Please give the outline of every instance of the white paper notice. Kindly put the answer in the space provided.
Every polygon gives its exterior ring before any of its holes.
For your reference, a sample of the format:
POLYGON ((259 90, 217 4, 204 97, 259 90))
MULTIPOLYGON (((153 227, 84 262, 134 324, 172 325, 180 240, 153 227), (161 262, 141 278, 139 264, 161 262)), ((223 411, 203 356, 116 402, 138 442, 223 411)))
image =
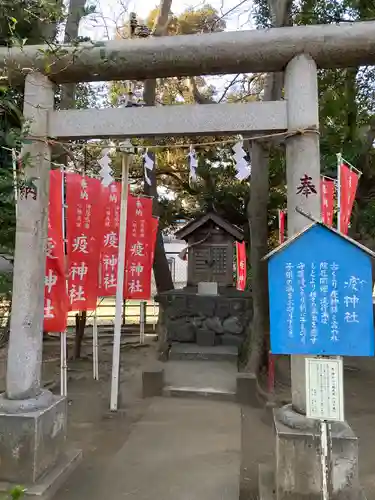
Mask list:
POLYGON ((343 382, 343 362, 341 358, 334 359, 326 358, 305 358, 306 382, 306 417, 314 419, 332 421, 344 421, 344 405, 343 382))

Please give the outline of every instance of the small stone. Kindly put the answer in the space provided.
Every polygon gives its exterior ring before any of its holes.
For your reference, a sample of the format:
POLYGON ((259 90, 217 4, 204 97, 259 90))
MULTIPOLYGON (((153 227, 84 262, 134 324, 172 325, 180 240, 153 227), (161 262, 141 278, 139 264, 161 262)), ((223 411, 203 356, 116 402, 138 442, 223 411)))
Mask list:
POLYGON ((214 331, 215 333, 222 334, 224 331, 223 326, 220 319, 217 317, 213 317, 211 318, 207 318, 204 323, 205 327, 210 330, 214 331))
POLYGON ((234 316, 227 318, 223 323, 224 332, 227 333, 238 335, 242 333, 243 329, 243 327, 238 317, 234 316))

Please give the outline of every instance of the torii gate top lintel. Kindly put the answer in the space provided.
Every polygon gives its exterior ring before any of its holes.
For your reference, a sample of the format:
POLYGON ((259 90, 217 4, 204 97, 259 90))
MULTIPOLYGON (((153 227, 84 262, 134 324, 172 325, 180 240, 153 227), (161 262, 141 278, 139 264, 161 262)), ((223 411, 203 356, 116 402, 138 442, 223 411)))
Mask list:
POLYGON ((269 29, 167 37, 155 37, 144 40, 119 40, 85 43, 78 46, 65 45, 62 51, 52 50, 46 46, 25 46, 21 48, 0 48, 0 69, 6 67, 10 78, 14 81, 24 79, 26 69, 31 68, 47 75, 56 83, 127 80, 140 80, 161 77, 225 74, 247 72, 275 72, 283 70, 291 59, 300 53, 309 53, 319 68, 349 67, 370 64, 375 64, 375 21, 276 28, 269 29))

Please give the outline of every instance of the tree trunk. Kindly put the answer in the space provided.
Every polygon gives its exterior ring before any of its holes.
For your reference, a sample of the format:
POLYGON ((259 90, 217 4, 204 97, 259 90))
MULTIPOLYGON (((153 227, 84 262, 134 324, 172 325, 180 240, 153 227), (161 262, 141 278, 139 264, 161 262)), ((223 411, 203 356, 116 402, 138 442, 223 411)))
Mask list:
MULTIPOLYGON (((86 0, 70 0, 69 10, 66 23, 64 39, 64 43, 71 43, 78 38, 79 28, 79 24, 84 14, 86 0)), ((76 83, 69 83, 62 86, 60 108, 63 109, 70 109, 75 107, 75 99, 76 83)))
POLYGON ((75 333, 74 352, 73 357, 76 361, 76 359, 80 359, 81 355, 81 351, 82 341, 84 337, 85 330, 86 324, 86 319, 87 315, 86 311, 82 311, 82 312, 76 314, 75 318, 76 334, 75 333))
POLYGON ((255 141, 251 147, 251 159, 252 169, 250 187, 250 199, 247 207, 250 229, 250 238, 251 244, 250 257, 252 276, 253 319, 248 335, 251 335, 246 371, 257 374, 262 364, 263 354, 267 347, 266 340, 269 336, 269 308, 267 263, 261 260, 268 252, 268 215, 269 177, 269 150, 259 143, 255 141))
MULTIPOLYGON (((70 43, 78 38, 79 24, 84 14, 84 9, 86 0, 70 0, 68 13, 65 30, 64 43, 70 43)), ((74 359, 79 359, 81 356, 81 347, 84 336, 87 316, 86 311, 82 311, 76 315, 76 323, 75 336, 74 351, 73 355, 74 359)), ((71 109, 75 107, 75 99, 76 83, 68 83, 63 85, 62 84, 60 107, 62 109, 71 109)), ((66 165, 68 159, 64 150, 59 158, 60 158, 60 162, 66 165)))
MULTIPOLYGON (((249 350, 246 371, 256 375, 262 367, 267 365, 269 346, 269 307, 267 263, 261 260, 268 253, 268 210, 269 188, 269 165, 270 155, 269 146, 256 141, 251 144, 251 158, 252 172, 250 186, 250 199, 248 205, 248 215, 251 238, 252 298, 253 296, 253 321, 248 333, 251 337, 249 344, 249 350)), ((269 0, 269 3, 273 26, 277 27, 284 26, 290 23, 291 0, 269 0)), ((263 101, 279 100, 282 94, 283 82, 283 73, 269 73, 266 79, 263 101)))
MULTIPOLYGON (((159 293, 173 289, 174 285, 165 251, 163 240, 162 231, 158 228, 155 250, 153 268, 157 291, 159 293)), ((171 10, 172 0, 161 0, 159 8, 159 12, 153 30, 153 36, 162 36, 165 32, 167 27, 169 15, 171 10)), ((153 212, 155 216, 159 216, 159 208, 157 192, 157 184, 155 172, 156 164, 154 169, 149 175, 151 182, 151 187, 144 180, 144 190, 145 194, 153 197, 153 212)), ((144 86, 143 99, 146 106, 154 106, 156 98, 156 87, 157 83, 154 78, 153 80, 146 80, 144 86)))

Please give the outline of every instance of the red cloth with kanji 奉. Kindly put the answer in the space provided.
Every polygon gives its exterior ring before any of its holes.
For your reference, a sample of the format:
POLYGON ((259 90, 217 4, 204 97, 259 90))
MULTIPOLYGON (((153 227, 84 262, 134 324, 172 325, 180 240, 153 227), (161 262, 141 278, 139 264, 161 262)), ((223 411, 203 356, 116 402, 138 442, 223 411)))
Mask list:
POLYGON ((116 296, 118 256, 121 201, 121 183, 115 182, 108 186, 102 186, 102 193, 104 209, 104 233, 102 237, 100 258, 99 275, 99 288, 98 295, 101 297, 116 296))
POLYGON ((102 186, 100 180, 73 173, 67 173, 67 226, 69 271, 68 280, 68 294, 70 306, 70 310, 94 310, 97 303, 100 253, 103 230, 104 211, 103 207, 102 186))
POLYGON ((151 298, 151 273, 152 267, 151 260, 153 252, 153 243, 155 240, 155 223, 152 216, 152 199, 148 198, 129 195, 128 200, 127 227, 127 233, 124 286, 124 299, 147 300, 151 298))
POLYGON ((48 218, 48 235, 46 253, 46 261, 44 303, 44 321, 43 330, 49 332, 61 332, 65 330, 67 325, 68 303, 66 284, 63 232, 63 198, 62 194, 63 184, 63 173, 59 170, 54 170, 50 172, 50 188, 48 218))

